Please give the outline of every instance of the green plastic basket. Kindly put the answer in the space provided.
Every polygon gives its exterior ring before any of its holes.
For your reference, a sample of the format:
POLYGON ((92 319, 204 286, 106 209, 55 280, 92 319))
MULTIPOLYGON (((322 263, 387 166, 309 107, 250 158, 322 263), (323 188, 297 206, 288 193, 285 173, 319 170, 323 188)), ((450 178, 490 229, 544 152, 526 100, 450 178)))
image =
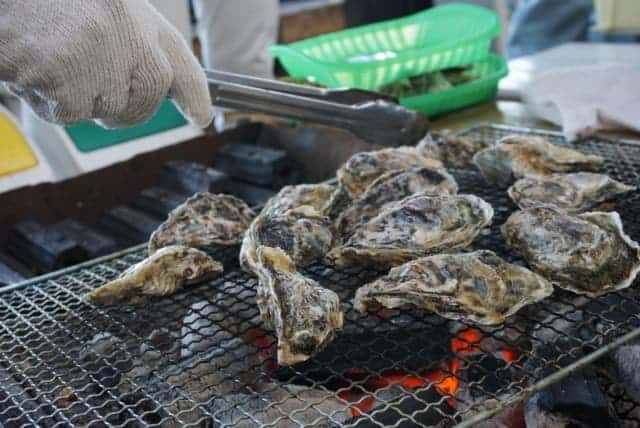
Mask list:
POLYGON ((474 80, 443 91, 424 94, 400 99, 400 103, 405 107, 419 111, 430 117, 448 112, 472 105, 493 100, 496 95, 499 81, 508 74, 508 67, 506 61, 497 55, 489 54, 485 60, 475 63, 469 73, 473 75, 474 80))
POLYGON ((273 46, 270 51, 282 64, 291 76, 311 79, 331 87, 346 87, 372 90, 384 85, 404 78, 442 69, 478 62, 486 58, 492 40, 500 31, 499 17, 489 9, 465 4, 451 4, 434 8, 406 17, 328 34, 287 45, 273 46))

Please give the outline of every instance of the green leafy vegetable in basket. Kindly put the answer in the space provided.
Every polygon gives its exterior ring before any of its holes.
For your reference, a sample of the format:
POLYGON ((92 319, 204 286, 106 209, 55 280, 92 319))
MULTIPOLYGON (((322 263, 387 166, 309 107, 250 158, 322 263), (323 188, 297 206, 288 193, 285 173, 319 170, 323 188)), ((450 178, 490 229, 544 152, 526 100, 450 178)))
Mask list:
POLYGON ((471 73, 472 67, 457 67, 440 71, 428 73, 405 79, 383 86, 377 90, 381 93, 399 98, 405 98, 421 94, 444 91, 450 89, 455 86, 466 83, 475 79, 475 76, 471 73))
POLYGON ((315 82, 309 81, 308 79, 289 76, 285 76, 278 79, 281 81, 287 83, 316 87, 321 88, 326 88, 326 86, 315 82))
MULTIPOLYGON (((376 91, 400 99, 422 94, 445 91, 454 87, 471 81, 477 78, 471 66, 466 67, 457 67, 435 72, 431 72, 413 77, 400 80, 382 87, 376 91)), ((279 79, 284 82, 321 88, 327 88, 324 85, 307 80, 309 79, 286 76, 279 79)))

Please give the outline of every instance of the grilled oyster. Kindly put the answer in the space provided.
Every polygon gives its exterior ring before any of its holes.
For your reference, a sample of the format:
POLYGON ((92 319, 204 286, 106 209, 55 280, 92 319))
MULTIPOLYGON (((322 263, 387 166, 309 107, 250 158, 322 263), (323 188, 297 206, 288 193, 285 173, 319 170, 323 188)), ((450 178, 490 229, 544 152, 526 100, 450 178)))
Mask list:
POLYGON ((379 177, 387 172, 395 170, 408 170, 418 168, 426 168, 434 170, 444 170, 444 165, 438 160, 427 158, 419 154, 415 147, 399 147, 376 151, 359 153, 353 156, 338 170, 337 175, 340 186, 346 190, 353 196, 359 196, 368 188, 371 183, 379 177))
POLYGON ((416 258, 446 251, 453 251, 467 247, 485 226, 489 225, 493 216, 493 208, 487 203, 474 195, 442 195, 436 196, 414 195, 397 202, 387 204, 376 217, 358 227, 345 243, 334 248, 327 257, 330 261, 342 267, 360 264, 394 266, 416 258))
POLYGON ((240 253, 240 260, 243 268, 250 271, 255 271, 251 266, 255 265, 257 248, 261 246, 268 246, 282 249, 293 260, 297 266, 307 266, 322 259, 332 246, 333 236, 331 229, 332 225, 326 217, 319 214, 309 206, 305 206, 290 210, 281 215, 260 215, 252 224, 244 239, 240 253))
POLYGON ((436 255, 415 260, 394 268, 384 277, 362 287, 357 291, 355 299, 355 308, 363 313, 374 305, 381 305, 388 308, 397 308, 407 304, 432 311, 444 317, 490 325, 502 323, 524 306, 545 298, 553 292, 553 287, 543 278, 525 268, 508 263, 489 250, 470 253, 448 254, 436 255))
POLYGON ((566 174, 555 174, 544 177, 528 177, 518 180, 514 185, 510 187, 508 193, 512 200, 522 208, 527 208, 544 205, 553 205, 571 213, 577 213, 587 211, 615 197, 635 190, 636 188, 622 183, 602 174, 583 172, 566 174))
POLYGON ((458 136, 448 132, 438 134, 429 134, 418 144, 417 149, 418 153, 426 157, 436 159, 442 162, 446 168, 454 168, 461 169, 473 167, 473 158, 475 154, 484 149, 489 145, 481 140, 475 140, 458 136))
POLYGON ((526 259, 533 270, 542 275, 556 285, 574 292, 594 296, 630 286, 640 269, 640 247, 624 233, 619 215, 615 213, 592 212, 572 216, 553 206, 544 206, 527 209, 514 213, 503 226, 503 233, 509 245, 526 259))
POLYGON ((116 279, 87 294, 87 298, 92 302, 108 305, 118 304, 139 305, 144 304, 149 298, 167 296, 175 293, 190 282, 223 273, 223 266, 203 252, 199 250, 182 246, 168 246, 158 251, 146 259, 126 270, 116 279))
POLYGON ((336 330, 341 329, 343 324, 343 317, 338 296, 332 291, 324 288, 314 281, 296 272, 294 263, 285 252, 280 249, 260 246, 256 251, 259 281, 257 299, 263 321, 276 331, 278 342, 278 360, 281 365, 292 365, 306 360, 321 350, 335 338, 336 330))
POLYGON ((162 247, 173 245, 182 245, 190 247, 200 247, 208 245, 231 245, 240 243, 245 232, 255 214, 244 202, 230 195, 215 195, 208 193, 197 193, 170 213, 168 219, 151 236, 148 247, 149 254, 153 254, 162 247))
POLYGON ((589 171, 597 169, 604 161, 601 157, 593 155, 587 155, 577 151, 555 145, 541 137, 533 137, 511 136, 501 140, 495 145, 479 152, 474 157, 474 162, 488 182, 502 186, 507 186, 515 179, 530 176, 542 176, 560 172, 589 171))
POLYGON ((328 184, 313 184, 309 185, 304 185, 286 186, 275 196, 268 201, 260 215, 268 215, 273 216, 283 214, 289 210, 304 206, 308 206, 312 208, 319 214, 321 214, 334 193, 336 186, 328 184))
POLYGON ((336 231, 343 236, 349 236, 357 226, 376 216, 384 205, 390 202, 398 201, 415 194, 426 194, 433 195, 457 193, 457 184, 454 178, 446 172, 425 168, 420 168, 407 171, 398 170, 387 172, 374 181, 360 197, 345 209, 336 222, 336 231))
POLYGON ((319 260, 331 249, 333 238, 332 225, 329 219, 322 214, 324 207, 335 189, 332 185, 303 185, 286 187, 277 195, 269 201, 259 216, 253 221, 248 230, 243 241, 240 253, 241 266, 246 270, 253 271, 257 260, 256 251, 259 246, 266 246, 282 249, 299 266, 306 266, 319 260))
POLYGON ((353 203, 354 199, 346 189, 338 185, 336 189, 323 210, 327 217, 333 221, 336 221, 344 211, 348 209, 351 204, 353 203))

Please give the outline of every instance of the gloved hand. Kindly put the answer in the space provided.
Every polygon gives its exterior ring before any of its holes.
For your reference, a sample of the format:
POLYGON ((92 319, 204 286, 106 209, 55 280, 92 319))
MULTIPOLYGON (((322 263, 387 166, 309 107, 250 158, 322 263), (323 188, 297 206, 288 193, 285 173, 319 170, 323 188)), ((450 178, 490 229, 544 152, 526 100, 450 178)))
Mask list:
POLYGON ((142 122, 150 118, 167 95, 173 98, 182 111, 196 124, 203 127, 210 123, 213 113, 205 76, 197 60, 180 34, 145 0, 0 0, 0 80, 13 92, 27 102, 39 116, 51 122, 66 124, 92 119, 107 127, 125 127, 142 122))

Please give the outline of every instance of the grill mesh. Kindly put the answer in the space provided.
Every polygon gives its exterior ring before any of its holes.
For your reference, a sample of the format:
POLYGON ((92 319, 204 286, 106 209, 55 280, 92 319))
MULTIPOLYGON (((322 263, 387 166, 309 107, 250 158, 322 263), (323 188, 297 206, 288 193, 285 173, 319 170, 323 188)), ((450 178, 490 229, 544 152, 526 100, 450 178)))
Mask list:
MULTIPOLYGON (((526 388, 640 326, 640 299, 636 287, 595 299, 587 299, 557 290, 551 298, 526 308, 505 325, 481 331, 482 341, 476 342, 476 326, 455 322, 421 311, 383 311, 366 317, 354 313, 351 301, 357 287, 384 273, 360 269, 341 270, 316 265, 305 272, 341 296, 345 313, 345 329, 327 349, 309 361, 291 368, 277 367, 274 358, 274 337, 261 323, 255 301, 255 279, 236 268, 237 248, 210 249, 213 256, 226 263, 226 275, 140 308, 97 308, 84 301, 82 296, 146 256, 143 248, 136 248, 122 254, 80 266, 0 292, 0 421, 8 426, 144 426, 358 426, 453 426, 496 404, 516 403, 532 391, 526 388)), ((487 187, 476 171, 453 171, 463 193, 474 193, 491 203, 496 210, 495 224, 478 238, 473 247, 491 249, 511 262, 521 263, 504 244, 498 229, 515 208, 504 191, 487 187)), ((580 144, 579 149, 606 157, 605 172, 624 182, 640 186, 640 145, 591 140, 580 144)), ((617 204, 627 232, 634 240, 640 240, 640 200, 637 191, 617 204)), ((618 403, 619 417, 637 423, 637 406, 615 384, 606 388, 612 398, 623 397, 618 403)), ((515 132, 511 129, 485 126, 467 131, 469 137, 493 140, 515 132)), ((563 144, 559 137, 541 134, 563 144)))

